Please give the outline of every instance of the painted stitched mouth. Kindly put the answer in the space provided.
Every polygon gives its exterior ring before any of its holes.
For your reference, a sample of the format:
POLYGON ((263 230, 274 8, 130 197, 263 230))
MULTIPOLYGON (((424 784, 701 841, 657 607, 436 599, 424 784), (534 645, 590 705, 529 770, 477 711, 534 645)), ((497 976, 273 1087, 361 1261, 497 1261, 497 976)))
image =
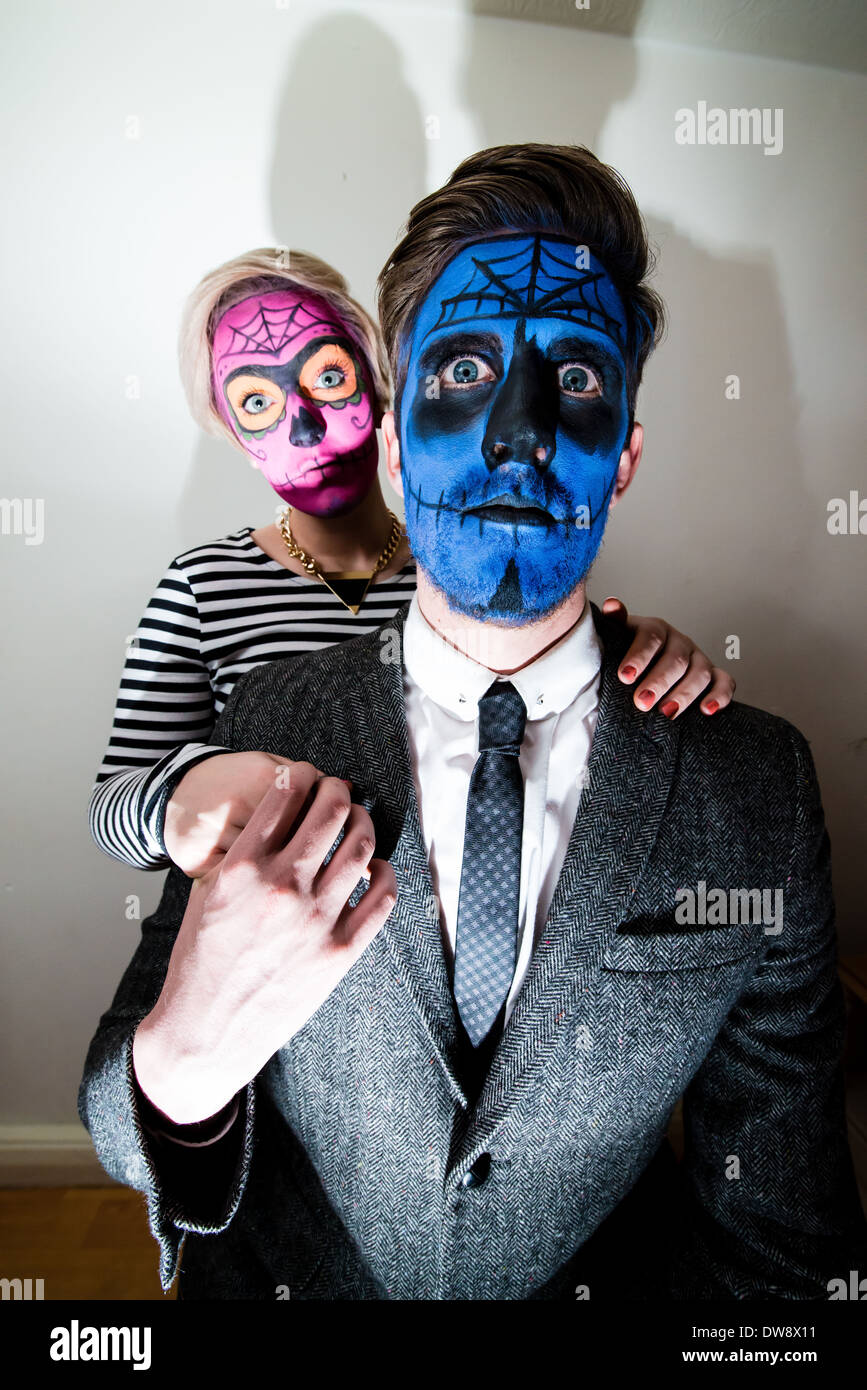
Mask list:
POLYGON ((368 461, 376 445, 375 436, 372 442, 343 454, 320 460, 316 455, 312 460, 308 460, 302 468, 278 481, 278 486, 309 486, 314 480, 320 483, 331 480, 352 466, 368 461))
POLYGON ((486 500, 483 504, 465 509, 464 515, 508 525, 552 526, 557 519, 546 510, 538 506, 534 500, 517 494, 502 494, 486 500))
MULTIPOLYGON (((422 509, 435 511, 437 528, 442 515, 449 513, 459 516, 461 528, 469 517, 478 522, 480 536, 485 520, 515 526, 523 524, 522 516, 532 514, 526 524, 553 527, 575 525, 575 517, 557 517, 539 506, 535 499, 514 493, 504 494, 467 506, 466 492, 461 499, 461 506, 445 500, 445 489, 436 501, 423 497, 418 489, 413 486, 409 477, 404 477, 405 492, 408 496, 407 511, 414 510, 416 521, 422 509), (496 513, 486 514, 491 507, 497 507, 496 513)), ((589 525, 594 526, 608 506, 617 478, 615 473, 599 506, 594 508, 588 494, 586 504, 589 525)))

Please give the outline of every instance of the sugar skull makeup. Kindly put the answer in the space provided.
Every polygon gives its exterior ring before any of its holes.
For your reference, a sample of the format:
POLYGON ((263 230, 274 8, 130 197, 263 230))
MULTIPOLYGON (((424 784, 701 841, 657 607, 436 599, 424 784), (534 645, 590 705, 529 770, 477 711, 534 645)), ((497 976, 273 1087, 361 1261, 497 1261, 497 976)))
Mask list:
POLYGON ((408 538, 417 562, 456 611, 511 624, 531 622, 556 608, 586 575, 600 545, 629 424, 626 384, 626 315, 620 296, 602 264, 567 237, 519 232, 465 246, 446 267, 424 300, 408 344, 408 369, 397 415, 408 538))
POLYGON ((216 326, 211 353, 213 391, 223 418, 281 498, 303 511, 320 516, 338 515, 355 507, 369 491, 377 470, 378 455, 374 410, 375 396, 366 363, 347 327, 332 309, 314 296, 280 290, 246 298, 223 313, 216 326))

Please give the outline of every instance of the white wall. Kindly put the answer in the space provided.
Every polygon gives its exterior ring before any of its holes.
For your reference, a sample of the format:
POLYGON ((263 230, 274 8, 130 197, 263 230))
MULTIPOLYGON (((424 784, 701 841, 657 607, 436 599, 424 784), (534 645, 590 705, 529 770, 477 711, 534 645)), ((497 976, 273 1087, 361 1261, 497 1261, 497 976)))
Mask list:
POLYGON ((259 0, 153 0, 145 6, 53 1, 4 13, 2 92, 6 213, 2 227, 4 444, 2 496, 45 499, 44 543, 0 535, 7 598, 2 629, 4 813, 0 894, 4 910, 0 1121, 8 1126, 71 1124, 86 1046, 138 939, 138 922, 125 919, 126 896, 140 894, 143 915, 157 903, 163 877, 120 867, 92 846, 84 812, 108 731, 125 644, 165 563, 187 546, 273 517, 275 496, 230 446, 200 437, 188 417, 175 370, 175 335, 182 299, 205 270, 248 247, 278 242, 308 248, 341 265, 363 302, 410 206, 476 147, 522 139, 586 143, 630 181, 662 253, 658 283, 671 308, 672 332, 648 366, 639 412, 647 431, 646 455, 633 490, 615 515, 591 592, 618 592, 638 611, 663 613, 721 659, 726 634, 740 635, 739 697, 787 716, 812 740, 831 828, 843 947, 867 949, 860 910, 865 768, 863 601, 867 536, 827 534, 826 502, 865 484, 859 412, 863 403, 861 193, 864 81, 853 74, 584 33, 458 13, 447 7, 259 0), (698 102, 784 108, 784 153, 770 158, 754 147, 681 148, 673 139, 675 109, 698 102), (742 400, 724 400, 723 377, 740 375, 742 400), (439 117, 439 139, 425 138, 427 117, 439 117))

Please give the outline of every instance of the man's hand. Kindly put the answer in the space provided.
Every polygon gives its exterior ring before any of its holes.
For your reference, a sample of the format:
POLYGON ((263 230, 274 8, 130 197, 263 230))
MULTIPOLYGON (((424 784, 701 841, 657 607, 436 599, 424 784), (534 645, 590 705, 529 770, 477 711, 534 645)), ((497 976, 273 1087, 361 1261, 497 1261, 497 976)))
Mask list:
POLYGON ((288 765, 285 760, 265 752, 252 751, 214 755, 196 765, 180 780, 167 804, 163 834, 168 853, 173 862, 192 878, 201 877, 217 867, 264 796, 275 783, 275 767, 288 765))
POLYGON ((375 834, 367 811, 351 803, 347 785, 340 779, 323 776, 309 763, 293 763, 277 782, 272 775, 269 789, 217 867, 193 883, 159 1000, 134 1034, 133 1061, 139 1085, 152 1102, 177 1124, 194 1123, 218 1112, 306 1022, 331 993, 384 924, 398 896, 394 872, 388 862, 372 858, 375 834), (346 902, 370 865, 370 884, 355 908, 346 902), (342 829, 344 837, 325 868, 322 862, 342 829))
POLYGON ((628 684, 636 683, 632 702, 646 713, 658 705, 662 714, 671 720, 701 696, 700 708, 703 714, 712 715, 730 703, 736 686, 735 680, 724 670, 715 666, 689 637, 675 629, 663 619, 629 614, 623 602, 615 597, 608 597, 601 608, 606 615, 621 621, 635 633, 635 637, 618 670, 620 680, 628 684), (637 681, 644 671, 644 679, 637 681))

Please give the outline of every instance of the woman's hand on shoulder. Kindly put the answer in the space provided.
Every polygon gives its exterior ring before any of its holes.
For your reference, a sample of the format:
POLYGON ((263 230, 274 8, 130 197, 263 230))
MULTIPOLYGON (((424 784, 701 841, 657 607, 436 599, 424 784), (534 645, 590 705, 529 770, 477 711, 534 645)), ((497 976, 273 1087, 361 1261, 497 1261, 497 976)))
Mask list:
POLYGON ((624 623, 636 636, 620 664, 618 674, 621 681, 634 686, 633 701, 638 709, 648 712, 658 706, 662 714, 673 720, 699 698, 701 712, 710 717, 731 702, 736 686, 734 678, 713 663, 694 641, 661 618, 630 615, 620 598, 608 597, 602 605, 603 613, 624 623))

